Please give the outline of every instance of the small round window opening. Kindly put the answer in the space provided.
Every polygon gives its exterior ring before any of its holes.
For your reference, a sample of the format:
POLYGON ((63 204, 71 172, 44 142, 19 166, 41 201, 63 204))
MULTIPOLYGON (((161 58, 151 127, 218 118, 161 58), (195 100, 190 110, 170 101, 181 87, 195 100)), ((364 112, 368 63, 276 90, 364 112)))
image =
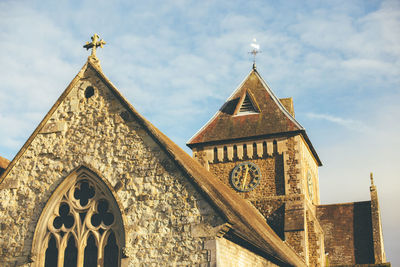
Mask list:
POLYGON ((92 86, 88 86, 85 91, 85 98, 87 99, 91 98, 94 94, 94 88, 92 86))

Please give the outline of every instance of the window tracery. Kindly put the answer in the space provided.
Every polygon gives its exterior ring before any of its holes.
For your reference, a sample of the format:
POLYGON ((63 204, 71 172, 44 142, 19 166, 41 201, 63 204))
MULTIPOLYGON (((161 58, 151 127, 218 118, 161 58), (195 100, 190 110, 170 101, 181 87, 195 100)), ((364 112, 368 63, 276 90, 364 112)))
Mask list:
POLYGON ((124 239, 121 215, 115 200, 105 184, 98 178, 86 172, 82 172, 62 183, 53 194, 45 208, 38 223, 35 233, 33 251, 38 256, 33 266, 83 267, 90 266, 120 266, 121 253, 124 239))

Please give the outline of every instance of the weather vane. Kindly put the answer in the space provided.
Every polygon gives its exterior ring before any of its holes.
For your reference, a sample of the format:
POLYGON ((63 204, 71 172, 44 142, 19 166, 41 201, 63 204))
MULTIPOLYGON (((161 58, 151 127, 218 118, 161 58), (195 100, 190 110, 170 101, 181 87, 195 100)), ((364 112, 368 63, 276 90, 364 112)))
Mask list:
POLYGON ((257 68, 256 67, 256 55, 262 52, 258 49, 260 49, 260 45, 256 43, 258 42, 257 41, 256 38, 253 38, 252 42, 253 41, 250 45, 252 48, 252 49, 249 53, 253 55, 253 69, 257 68))
POLYGON ((91 56, 95 58, 96 58, 96 48, 99 47, 103 48, 103 44, 104 45, 107 43, 103 40, 104 39, 98 40, 99 38, 98 34, 94 34, 91 38, 92 42, 86 42, 86 43, 83 47, 87 49, 88 50, 92 48, 92 51, 91 56))

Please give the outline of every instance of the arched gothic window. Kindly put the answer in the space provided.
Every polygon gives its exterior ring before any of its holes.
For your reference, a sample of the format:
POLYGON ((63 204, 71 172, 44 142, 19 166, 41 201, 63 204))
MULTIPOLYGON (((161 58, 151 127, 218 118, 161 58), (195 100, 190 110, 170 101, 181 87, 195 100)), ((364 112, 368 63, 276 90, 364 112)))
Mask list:
POLYGON ((124 235, 122 219, 118 206, 112 194, 104 182, 92 172, 85 167, 81 167, 66 178, 51 196, 40 217, 34 236, 32 253, 34 257, 33 266, 43 267, 116 267, 120 266, 122 251, 124 244, 124 235))

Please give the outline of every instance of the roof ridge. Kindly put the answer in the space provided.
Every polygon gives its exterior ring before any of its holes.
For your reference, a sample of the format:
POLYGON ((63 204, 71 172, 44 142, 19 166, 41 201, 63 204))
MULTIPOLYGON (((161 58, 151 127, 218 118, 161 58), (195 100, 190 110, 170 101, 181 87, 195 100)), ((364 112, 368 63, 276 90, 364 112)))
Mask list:
POLYGON ((212 203, 219 203, 218 207, 220 210, 220 205, 224 206, 227 210, 221 210, 226 218, 229 219, 233 226, 240 226, 239 231, 236 231, 237 234, 265 252, 271 253, 273 257, 281 261, 289 263, 295 266, 306 266, 304 260, 297 255, 295 251, 283 242, 270 227, 267 223, 265 219, 254 206, 231 191, 227 186, 222 183, 210 172, 206 170, 203 166, 184 151, 156 127, 139 113, 126 99, 101 71, 99 73, 102 77, 112 88, 114 92, 119 97, 148 132, 161 146, 165 151, 191 179, 192 182, 210 199, 212 203), (272 247, 270 247, 264 242, 268 240, 272 247), (250 213, 250 216, 240 216, 245 213, 250 213), (218 189, 215 184, 219 185, 218 189))
POLYGON ((298 130, 305 130, 305 128, 288 112, 279 99, 274 93, 267 83, 261 76, 256 69, 254 71, 264 86, 264 88, 266 88, 272 97, 275 102, 283 113, 293 122, 301 129, 298 130))
POLYGON ((233 231, 239 236, 271 256, 278 261, 295 266, 306 266, 304 259, 297 255, 294 250, 282 241, 270 227, 263 216, 259 213, 257 209, 248 202, 233 192, 225 185, 190 156, 138 112, 126 99, 104 74, 97 64, 92 63, 88 60, 64 91, 17 154, 1 177, 0 184, 17 162, 54 112, 71 90, 77 81, 81 78, 83 71, 90 66, 104 83, 119 100, 129 110, 148 133, 187 176, 192 183, 220 210, 225 217, 233 226, 233 231))
POLYGON ((245 82, 255 70, 256 69, 252 69, 249 73, 242 81, 225 101, 224 103, 208 121, 194 134, 192 136, 187 142, 186 144, 190 144, 195 137, 210 124, 224 108, 227 105, 228 101, 229 100, 239 91, 245 82))
MULTIPOLYGON (((234 105, 232 103, 238 96, 241 90, 243 90, 245 95, 248 91, 252 94, 262 94, 269 95, 273 102, 283 115, 279 115, 286 117, 291 124, 290 126, 282 120, 280 124, 280 129, 276 131, 265 128, 256 128, 258 129, 266 134, 275 133, 281 133, 304 130, 304 128, 286 109, 256 69, 252 69, 250 72, 225 101, 222 106, 207 123, 202 126, 186 143, 189 147, 196 144, 207 142, 207 138, 210 139, 220 140, 225 139, 220 135, 215 138, 209 136, 207 137, 201 137, 202 135, 207 136, 207 130, 214 122, 220 129, 222 121, 218 121, 218 117, 226 121, 223 123, 228 123, 228 116, 237 115, 238 110, 236 108, 240 105, 243 100, 241 96, 236 105, 235 111, 231 114, 227 112, 226 117, 223 113, 224 110, 230 110, 230 105, 234 105), (251 83, 250 77, 254 74, 260 85, 254 85, 254 88, 244 88, 246 83, 251 83)), ((268 116, 277 116, 277 115, 269 114, 263 107, 263 109, 259 106, 260 110, 259 114, 264 118, 268 118, 268 116)), ((262 105, 262 101, 255 96, 254 99, 258 105, 262 105)))

